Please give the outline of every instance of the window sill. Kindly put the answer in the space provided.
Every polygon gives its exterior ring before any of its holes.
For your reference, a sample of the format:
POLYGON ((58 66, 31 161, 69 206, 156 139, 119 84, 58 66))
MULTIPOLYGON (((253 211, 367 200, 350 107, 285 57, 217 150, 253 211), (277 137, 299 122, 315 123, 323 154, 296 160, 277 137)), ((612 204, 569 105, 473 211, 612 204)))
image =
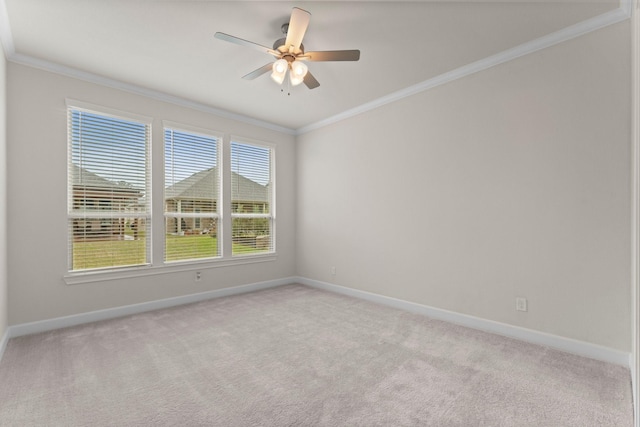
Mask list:
POLYGON ((86 283, 99 282, 149 276, 180 272, 197 271, 216 268, 275 261, 278 258, 276 252, 262 255, 246 255, 223 259, 200 261, 178 262, 154 266, 142 266, 109 271, 92 271, 68 273, 62 277, 67 285, 74 285, 86 283))

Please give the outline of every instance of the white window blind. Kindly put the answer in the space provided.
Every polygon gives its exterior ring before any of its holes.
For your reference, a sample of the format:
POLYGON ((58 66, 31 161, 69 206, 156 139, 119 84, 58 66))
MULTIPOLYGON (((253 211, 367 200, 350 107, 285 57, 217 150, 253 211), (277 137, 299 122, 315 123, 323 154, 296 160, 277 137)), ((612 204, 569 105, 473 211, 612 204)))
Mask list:
POLYGON ((151 235, 150 230, 151 219, 149 153, 151 132, 149 124, 122 117, 90 111, 70 106, 68 110, 68 187, 69 267, 70 271, 101 269, 111 269, 124 267, 150 264, 151 235))
POLYGON ((165 144, 165 198, 164 202, 165 228, 165 262, 201 259, 218 257, 220 253, 218 238, 220 198, 220 174, 218 162, 219 137, 166 128, 164 132, 165 144))
POLYGON ((273 152, 272 148, 251 144, 231 141, 231 154, 232 240, 232 255, 241 255, 274 252, 273 174, 273 152))

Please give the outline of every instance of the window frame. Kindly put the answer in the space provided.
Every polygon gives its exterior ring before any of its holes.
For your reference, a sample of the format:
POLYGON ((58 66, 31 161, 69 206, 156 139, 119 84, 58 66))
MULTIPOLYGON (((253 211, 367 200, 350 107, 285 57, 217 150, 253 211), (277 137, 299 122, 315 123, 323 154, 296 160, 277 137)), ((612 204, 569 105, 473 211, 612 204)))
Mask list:
MULTIPOLYGON (((149 184, 148 193, 149 202, 148 215, 149 243, 146 249, 149 255, 148 264, 101 269, 71 270, 68 264, 62 278, 67 285, 74 285, 184 272, 201 272, 205 270, 277 261, 276 200, 276 177, 277 143, 265 141, 168 120, 158 116, 152 117, 67 98, 66 102, 67 110, 71 107, 97 114, 141 122, 149 127, 149 138, 147 146, 146 163, 149 184), (218 208, 218 236, 219 256, 215 258, 196 259, 164 263, 165 254, 164 187, 164 130, 167 126, 179 130, 218 138, 218 161, 220 185, 220 199, 218 208), (266 215, 271 217, 271 250, 267 252, 250 253, 239 255, 232 255, 231 174, 231 164, 230 159, 231 141, 270 149, 271 214, 266 215), (158 208, 163 214, 156 215, 158 208), (159 169, 162 174, 154 174, 159 169)), ((72 262, 72 246, 70 245, 69 226, 67 225, 67 264, 72 262)), ((67 175, 71 157, 70 138, 67 133, 67 175)), ((67 205, 67 223, 69 218, 70 205, 68 200, 67 205)), ((65 116, 65 124, 68 130, 68 112, 65 116)), ((67 192, 69 196, 69 183, 67 183, 67 192)))
POLYGON ((233 167, 231 157, 231 151, 232 143, 250 145, 269 150, 269 157, 270 213, 233 213, 232 206, 234 202, 230 190, 229 193, 229 201, 228 205, 230 214, 229 227, 232 230, 234 218, 266 218, 270 220, 270 250, 262 252, 253 252, 234 254, 232 247, 229 256, 234 259, 238 259, 271 255, 275 255, 277 251, 276 242, 277 242, 276 221, 276 193, 277 189, 276 176, 276 145, 274 144, 250 138, 243 137, 238 135, 231 135, 228 142, 229 160, 229 188, 231 185, 231 175, 233 172, 233 167))
POLYGON ((134 269, 149 268, 153 262, 153 235, 152 231, 153 211, 153 201, 152 197, 153 187, 152 164, 153 129, 153 119, 142 115, 70 99, 66 99, 67 151, 67 205, 66 210, 67 228, 67 275, 77 275, 103 273, 134 269), (71 168, 73 167, 73 139, 70 132, 71 116, 73 111, 84 112, 102 117, 139 123, 145 126, 145 168, 144 172, 145 180, 145 212, 127 213, 102 208, 102 200, 92 202, 96 207, 95 211, 85 209, 80 213, 76 208, 76 201, 74 197, 73 181, 71 168), (74 220, 80 220, 93 217, 97 219, 110 218, 145 218, 146 223, 145 246, 145 263, 110 266, 73 270, 73 255, 74 249, 72 228, 69 223, 74 220), (119 215, 112 215, 116 211, 119 215))
POLYGON ((223 223, 224 191, 225 180, 223 179, 224 165, 223 157, 224 151, 224 133, 220 132, 187 125, 167 120, 162 120, 162 143, 163 147, 162 154, 163 169, 162 178, 163 227, 162 240, 163 244, 162 259, 162 265, 187 264, 210 262, 222 259, 224 255, 223 243, 224 243, 223 223), (217 219, 217 246, 218 254, 213 257, 209 257, 175 260, 167 260, 166 247, 166 219, 170 217, 181 218, 189 218, 200 219, 202 216, 195 217, 196 213, 178 213, 175 215, 166 212, 166 186, 165 188, 167 174, 166 167, 166 154, 165 149, 166 145, 165 130, 170 130, 208 138, 212 138, 216 139, 216 160, 218 171, 218 191, 219 199, 216 206, 216 214, 207 213, 206 217, 217 219))

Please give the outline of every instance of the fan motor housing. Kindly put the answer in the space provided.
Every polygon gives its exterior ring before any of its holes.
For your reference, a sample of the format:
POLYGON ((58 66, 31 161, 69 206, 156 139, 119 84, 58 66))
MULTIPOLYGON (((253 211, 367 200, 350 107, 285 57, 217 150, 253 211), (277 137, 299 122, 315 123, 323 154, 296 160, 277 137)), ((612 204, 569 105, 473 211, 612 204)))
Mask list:
MULTIPOLYGON (((288 52, 288 50, 285 45, 286 41, 286 38, 281 38, 277 40, 276 40, 273 45, 273 49, 283 53, 288 52)), ((300 48, 301 53, 304 53, 304 45, 300 44, 300 48)))

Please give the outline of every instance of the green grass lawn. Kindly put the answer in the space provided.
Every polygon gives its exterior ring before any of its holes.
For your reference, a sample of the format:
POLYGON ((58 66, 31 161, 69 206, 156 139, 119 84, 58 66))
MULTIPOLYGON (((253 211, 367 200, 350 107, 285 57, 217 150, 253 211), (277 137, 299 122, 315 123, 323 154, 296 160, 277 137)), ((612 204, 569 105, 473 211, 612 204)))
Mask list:
POLYGON ((100 241, 78 242, 73 242, 73 270, 79 270, 108 267, 116 265, 136 265, 145 263, 145 240, 124 240, 122 241, 100 241))
MULTIPOLYGON (((142 236, 140 240, 123 240, 103 241, 73 242, 73 270, 79 270, 117 266, 130 266, 144 264, 146 255, 145 245, 146 241, 142 236)), ((167 261, 174 261, 182 259, 196 259, 212 257, 218 255, 218 245, 217 238, 206 235, 181 236, 167 235, 165 249, 167 261)), ((249 246, 233 243, 233 255, 266 252, 266 249, 257 249, 249 246)))
POLYGON ((195 259, 213 257, 218 255, 218 251, 217 238, 206 235, 195 235, 185 236, 165 235, 165 252, 167 261, 173 261, 185 259, 195 259))

